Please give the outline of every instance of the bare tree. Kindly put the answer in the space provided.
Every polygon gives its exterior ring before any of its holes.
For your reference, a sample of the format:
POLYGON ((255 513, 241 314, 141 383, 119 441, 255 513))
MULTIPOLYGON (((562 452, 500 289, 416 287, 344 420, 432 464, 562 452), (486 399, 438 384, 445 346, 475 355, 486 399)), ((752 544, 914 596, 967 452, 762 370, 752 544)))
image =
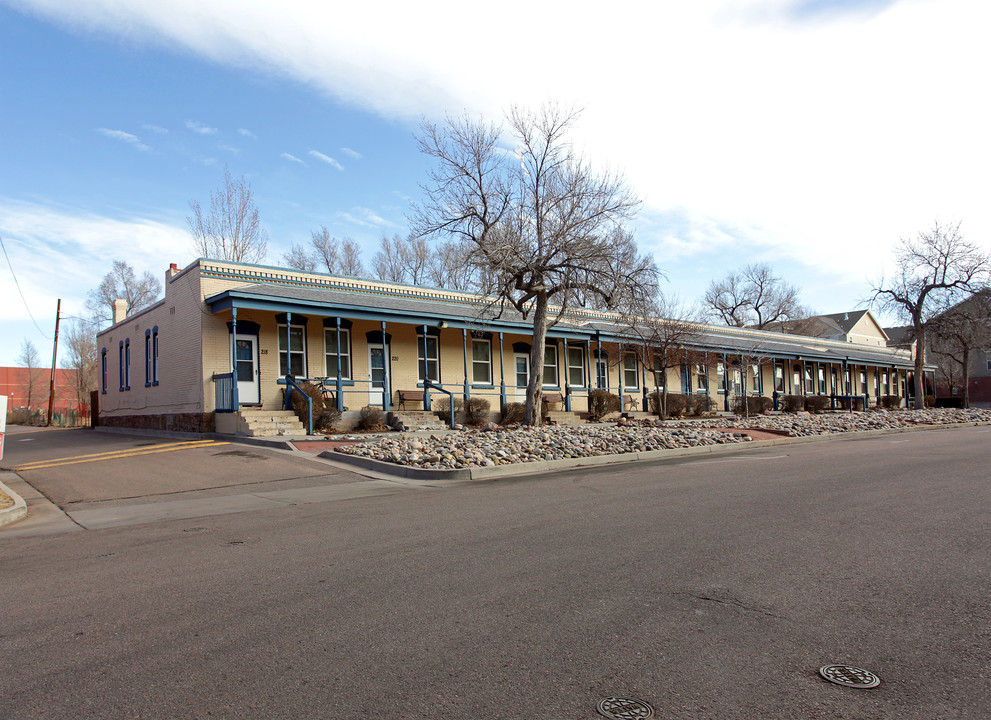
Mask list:
POLYGON ((339 264, 337 270, 337 274, 348 277, 362 277, 368 275, 361 261, 361 249, 359 243, 348 237, 344 237, 341 243, 339 255, 339 264))
POLYGON ((991 262, 987 252, 964 240, 959 231, 960 225, 941 225, 937 220, 931 230, 919 233, 915 239, 901 239, 895 249, 896 275, 887 281, 884 277, 873 284, 870 302, 882 310, 894 313, 912 323, 915 339, 914 378, 915 408, 924 409, 924 394, 923 371, 925 360, 925 330, 940 302, 944 306, 978 291, 986 280, 991 262))
POLYGON ((161 283, 157 277, 146 271, 139 277, 128 263, 120 259, 114 260, 112 270, 106 274, 98 287, 89 292, 85 307, 92 316, 97 327, 104 327, 112 321, 115 300, 122 299, 127 300, 127 313, 131 314, 152 304, 157 300, 162 291, 161 283))
POLYGON ((970 407, 969 388, 971 358, 975 352, 991 350, 991 290, 986 289, 977 293, 970 298, 934 316, 927 325, 930 345, 938 367, 951 390, 956 386, 958 377, 964 407, 970 407))
POLYGON ((504 307, 508 304, 532 321, 533 336, 525 421, 531 425, 540 424, 542 363, 547 330, 563 316, 576 292, 596 293, 608 301, 622 289, 648 296, 655 295, 659 272, 651 259, 638 253, 632 236, 626 227, 640 205, 618 174, 594 172, 589 162, 575 152, 565 138, 578 114, 548 105, 536 113, 513 107, 507 119, 517 148, 516 158, 500 149, 501 127, 467 118, 449 118, 444 126, 423 122, 419 149, 437 162, 424 189, 426 201, 412 210, 412 224, 417 235, 455 238, 471 248, 471 264, 489 269, 492 285, 485 289, 504 307))
POLYGON ((427 280, 436 287, 465 292, 478 291, 486 282, 481 278, 484 274, 481 268, 477 268, 472 262, 472 248, 460 241, 450 241, 436 245, 436 251, 432 253, 427 270, 427 280))
POLYGON ((727 325, 742 327, 751 326, 762 329, 770 324, 804 317, 805 313, 798 300, 798 290, 773 273, 771 266, 766 263, 749 264, 741 271, 731 273, 721 280, 711 282, 704 296, 704 301, 714 315, 727 325))
POLYGON ((297 243, 292 243, 289 251, 282 255, 282 262, 288 267, 303 272, 315 272, 319 261, 318 256, 314 253, 308 251, 306 247, 297 243))
POLYGON ((98 377, 98 364, 99 360, 93 324, 82 320, 76 320, 69 323, 64 336, 67 356, 63 366, 75 371, 75 385, 74 389, 79 405, 89 404, 90 399, 90 392, 97 389, 98 377))
POLYGON ((667 374, 669 369, 681 367, 689 356, 693 361, 696 355, 689 347, 699 340, 703 313, 698 306, 685 307, 676 296, 658 295, 637 307, 627 307, 622 313, 623 334, 631 338, 632 342, 626 343, 622 352, 635 354, 642 365, 650 370, 654 376, 654 388, 660 388, 656 412, 661 419, 668 419, 668 389, 667 374))
POLYGON ((26 397, 28 409, 31 409, 33 401, 34 392, 37 386, 35 375, 35 369, 38 367, 40 360, 37 350, 32 342, 25 338, 22 343, 18 361, 22 367, 27 369, 25 384, 26 397))
POLYGON ((379 250, 372 258, 372 271, 376 278, 388 282, 403 283, 408 281, 408 274, 403 252, 403 239, 398 233, 391 238, 383 236, 381 240, 379 250))
POLYGON ((311 240, 317 260, 322 262, 328 273, 335 274, 339 263, 339 242, 337 238, 330 235, 329 232, 325 226, 321 226, 320 231, 313 231, 311 234, 311 240))
POLYGON ((254 263, 261 262, 267 254, 267 235, 260 226, 259 215, 250 186, 243 177, 233 180, 229 167, 225 166, 223 187, 211 193, 209 215, 204 213, 198 201, 189 201, 193 215, 187 217, 187 222, 194 237, 194 249, 201 256, 225 261, 254 263))

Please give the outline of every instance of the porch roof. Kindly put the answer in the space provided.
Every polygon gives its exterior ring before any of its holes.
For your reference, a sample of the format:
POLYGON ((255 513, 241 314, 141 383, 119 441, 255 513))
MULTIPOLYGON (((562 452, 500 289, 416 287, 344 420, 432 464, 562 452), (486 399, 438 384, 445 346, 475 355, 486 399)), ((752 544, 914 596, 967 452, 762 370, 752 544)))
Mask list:
MULTIPOLYGON (((413 294, 365 289, 360 290, 264 283, 258 283, 223 291, 204 300, 214 314, 234 308, 260 310, 275 313, 289 312, 309 315, 435 326, 443 321, 451 328, 510 332, 522 335, 532 335, 532 323, 511 306, 500 308, 467 295, 457 299, 450 295, 440 298, 424 294, 413 294)), ((852 363, 906 369, 912 367, 912 360, 906 353, 888 348, 846 343, 796 335, 729 327, 698 325, 696 336, 685 344, 696 349, 773 358, 852 363)), ((630 341, 630 334, 620 322, 569 318, 548 329, 548 337, 591 342, 598 338, 609 342, 630 341)))

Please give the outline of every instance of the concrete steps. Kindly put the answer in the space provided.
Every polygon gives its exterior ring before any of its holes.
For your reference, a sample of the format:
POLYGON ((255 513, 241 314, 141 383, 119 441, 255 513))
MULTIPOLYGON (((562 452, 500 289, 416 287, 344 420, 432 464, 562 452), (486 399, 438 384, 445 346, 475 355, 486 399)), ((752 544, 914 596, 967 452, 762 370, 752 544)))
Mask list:
POLYGON ((585 421, 578 413, 563 411, 549 411, 545 413, 544 417, 554 424, 561 425, 584 425, 585 421))
POLYGON ((307 434, 307 430, 292 410, 248 409, 241 409, 240 414, 239 432, 249 436, 259 437, 296 436, 307 434))
POLYGON ((393 411, 388 414, 388 421, 390 425, 394 424, 396 420, 400 420, 410 431, 419 430, 442 430, 448 427, 434 412, 426 411, 407 411, 393 411))

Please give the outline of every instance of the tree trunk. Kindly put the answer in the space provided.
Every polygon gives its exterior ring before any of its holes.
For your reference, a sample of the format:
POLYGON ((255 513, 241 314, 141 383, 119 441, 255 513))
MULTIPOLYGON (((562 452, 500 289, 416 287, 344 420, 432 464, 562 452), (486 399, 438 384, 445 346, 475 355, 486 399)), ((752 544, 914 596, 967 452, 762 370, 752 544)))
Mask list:
POLYGON ((543 370, 549 299, 544 292, 539 292, 535 299, 533 322, 533 342, 530 355, 528 384, 526 398, 526 409, 525 424, 533 426, 540 425, 542 421, 541 393, 543 381, 543 370))
POLYGON ((963 369, 962 373, 963 395, 963 408, 970 408, 969 389, 969 357, 970 351, 969 347, 964 347, 963 352, 963 369))
POLYGON ((916 318, 914 323, 914 327, 916 335, 916 356, 914 362, 914 383, 915 398, 914 403, 915 409, 919 410, 924 409, 925 405, 923 368, 924 370, 925 340, 924 333, 920 319, 916 318))

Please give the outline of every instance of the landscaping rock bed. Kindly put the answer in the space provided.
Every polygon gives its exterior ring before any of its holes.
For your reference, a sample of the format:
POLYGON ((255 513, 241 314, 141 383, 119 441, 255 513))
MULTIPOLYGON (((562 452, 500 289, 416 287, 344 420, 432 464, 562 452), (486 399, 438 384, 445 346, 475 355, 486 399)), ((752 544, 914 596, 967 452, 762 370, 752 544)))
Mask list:
POLYGON ((386 438, 376 443, 334 448, 338 452, 414 467, 439 470, 497 466, 510 464, 693 447, 747 442, 751 439, 742 433, 696 428, 659 428, 631 425, 623 427, 606 425, 563 426, 490 431, 471 430, 426 438, 401 435, 396 438, 386 438))
POLYGON ((760 415, 744 418, 721 417, 691 421, 645 419, 618 425, 601 423, 582 426, 562 426, 531 428, 472 430, 423 438, 402 434, 362 444, 336 447, 334 451, 412 467, 440 470, 498 466, 510 464, 747 442, 752 439, 744 432, 750 429, 797 437, 880 430, 896 430, 915 426, 968 423, 991 424, 991 410, 930 409, 922 411, 906 410, 845 413, 760 415))

